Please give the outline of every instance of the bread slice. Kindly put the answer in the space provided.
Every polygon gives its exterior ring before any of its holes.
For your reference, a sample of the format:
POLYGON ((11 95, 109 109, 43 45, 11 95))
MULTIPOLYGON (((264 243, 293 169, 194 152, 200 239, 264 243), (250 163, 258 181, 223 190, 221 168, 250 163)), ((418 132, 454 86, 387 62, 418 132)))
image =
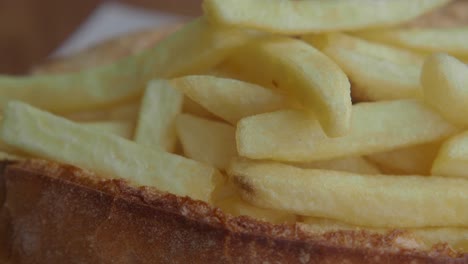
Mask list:
POLYGON ((108 180, 78 168, 42 160, 31 160, 19 162, 1 162, 0 182, 3 187, 2 211, 4 231, 0 240, 5 242, 3 256, 12 263, 468 263, 468 254, 458 254, 446 247, 426 249, 407 233, 400 231, 393 231, 383 235, 362 231, 344 231, 316 234, 309 232, 300 225, 276 225, 255 220, 248 217, 231 217, 203 202, 160 192, 154 188, 131 186, 122 180, 108 180))

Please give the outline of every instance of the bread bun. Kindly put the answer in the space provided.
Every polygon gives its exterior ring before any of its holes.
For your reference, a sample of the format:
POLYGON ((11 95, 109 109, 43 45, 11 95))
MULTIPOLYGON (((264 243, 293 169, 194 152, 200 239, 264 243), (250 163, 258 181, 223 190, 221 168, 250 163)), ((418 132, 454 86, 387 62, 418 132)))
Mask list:
MULTIPOLYGON (((91 172, 70 166, 42 160, 30 160, 18 162, 0 161, 0 263, 317 263, 468 263, 468 254, 460 254, 443 245, 437 245, 431 248, 420 242, 408 232, 395 230, 382 235, 368 231, 341 231, 316 234, 300 223, 289 225, 272 224, 245 217, 233 217, 203 202, 160 192, 154 188, 132 186, 121 180, 106 180, 91 172)), ((52 60, 34 70, 34 74, 71 72, 108 63, 151 46, 178 27, 177 25, 170 28, 151 30, 114 39, 68 58, 52 60)), ((422 18, 408 26, 434 25, 439 21, 443 25, 468 24, 468 5, 466 1, 457 1, 440 11, 422 18)))
POLYGON ((105 180, 92 173, 74 167, 41 160, 32 160, 15 163, 2 163, 3 172, 1 177, 6 193, 2 212, 9 217, 8 257, 11 263, 318 263, 414 263, 467 263, 468 255, 459 255, 447 248, 425 249, 407 233, 400 231, 393 231, 383 235, 362 231, 344 231, 316 234, 309 232, 299 224, 293 225, 276 225, 255 220, 248 217, 231 217, 203 202, 160 192, 153 188, 131 186, 121 180, 105 180))

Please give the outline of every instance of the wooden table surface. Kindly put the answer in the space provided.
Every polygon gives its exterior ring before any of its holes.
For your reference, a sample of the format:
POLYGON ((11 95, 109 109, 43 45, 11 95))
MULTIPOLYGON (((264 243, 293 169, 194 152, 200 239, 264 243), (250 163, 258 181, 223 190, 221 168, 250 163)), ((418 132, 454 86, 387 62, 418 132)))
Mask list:
MULTIPOLYGON (((18 74, 22 74, 28 71, 31 66, 39 63, 75 30, 78 26, 92 11, 103 0, 0 0, 0 73, 18 74)), ((201 13, 200 0, 126 0, 120 2, 127 2, 142 7, 189 15, 197 15, 201 13)))

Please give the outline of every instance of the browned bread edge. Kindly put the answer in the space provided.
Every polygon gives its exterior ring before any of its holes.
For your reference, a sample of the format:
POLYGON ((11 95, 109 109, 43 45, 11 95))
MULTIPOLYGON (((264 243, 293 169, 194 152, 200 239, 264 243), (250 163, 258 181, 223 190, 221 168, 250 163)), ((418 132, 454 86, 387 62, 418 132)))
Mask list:
POLYGON ((404 232, 394 231, 384 235, 374 234, 364 231, 343 231, 318 234, 307 232, 298 225, 276 225, 244 217, 231 217, 203 202, 160 192, 153 188, 132 186, 121 180, 104 180, 91 173, 74 167, 41 160, 35 160, 16 163, 1 163, 2 172, 0 178, 3 186, 2 213, 8 217, 3 219, 3 226, 8 226, 2 237, 6 245, 6 257, 13 263, 468 263, 468 254, 458 255, 446 248, 427 251, 419 249, 406 237, 404 232))

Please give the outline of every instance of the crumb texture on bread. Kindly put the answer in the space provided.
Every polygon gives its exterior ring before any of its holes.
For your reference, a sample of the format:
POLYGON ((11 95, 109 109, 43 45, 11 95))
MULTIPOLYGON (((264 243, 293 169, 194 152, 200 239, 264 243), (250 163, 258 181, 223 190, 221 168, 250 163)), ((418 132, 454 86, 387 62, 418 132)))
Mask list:
POLYGON ((160 192, 153 188, 129 186, 125 181, 101 179, 89 172, 71 166, 45 161, 35 160, 16 163, 1 163, 0 185, 2 208, 0 231, 0 242, 6 244, 0 254, 11 263, 298 263, 468 263, 468 255, 458 254, 445 247, 427 250, 405 233, 397 231, 382 235, 361 231, 342 231, 315 235, 298 225, 275 225, 254 220, 247 217, 231 217, 203 202, 160 192))

